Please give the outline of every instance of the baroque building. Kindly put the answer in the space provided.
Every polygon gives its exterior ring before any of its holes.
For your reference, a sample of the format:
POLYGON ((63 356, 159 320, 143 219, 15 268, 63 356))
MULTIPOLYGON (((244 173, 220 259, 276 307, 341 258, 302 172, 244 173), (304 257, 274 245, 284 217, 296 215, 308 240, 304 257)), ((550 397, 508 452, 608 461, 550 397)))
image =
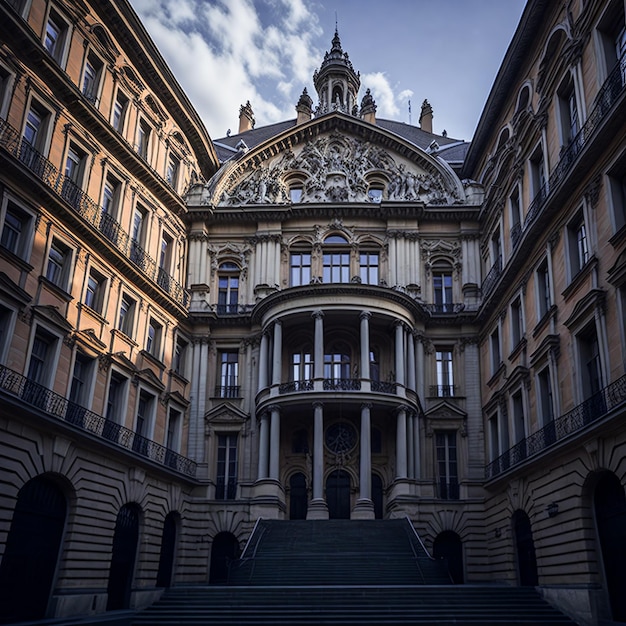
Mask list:
POLYGON ((424 101, 418 126, 378 118, 373 93, 360 94, 360 78, 336 33, 313 79, 316 102, 304 89, 293 119, 257 129, 251 103, 241 106, 238 133, 213 141, 128 3, 113 3, 11 0, 0 5, 0 503, 0 622, 81 615, 149 605, 170 585, 226 582, 228 560, 239 555, 259 519, 382 519, 407 517, 433 556, 447 557, 453 581, 532 586, 580 624, 625 620, 626 481, 624 416, 626 411, 626 267, 625 22, 623 0, 556 3, 529 0, 497 76, 471 144, 433 132, 433 109, 424 101))

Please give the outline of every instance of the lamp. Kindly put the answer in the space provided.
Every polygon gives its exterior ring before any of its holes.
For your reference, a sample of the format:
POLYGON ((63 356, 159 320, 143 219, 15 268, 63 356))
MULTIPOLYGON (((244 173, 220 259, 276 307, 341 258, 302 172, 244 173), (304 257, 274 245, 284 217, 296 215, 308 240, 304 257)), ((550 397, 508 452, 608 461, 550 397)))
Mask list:
POLYGON ((549 517, 552 518, 559 514, 559 508, 558 503, 554 502, 552 502, 547 506, 546 510, 549 517))

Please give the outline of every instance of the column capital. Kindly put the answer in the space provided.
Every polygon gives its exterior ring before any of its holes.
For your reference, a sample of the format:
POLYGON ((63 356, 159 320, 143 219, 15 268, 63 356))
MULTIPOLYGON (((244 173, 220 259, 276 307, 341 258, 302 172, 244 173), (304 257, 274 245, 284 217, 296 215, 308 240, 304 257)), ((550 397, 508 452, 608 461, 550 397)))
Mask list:
POLYGON ((317 310, 312 312, 311 317, 315 319, 320 319, 324 317, 324 312, 321 310, 317 310))
POLYGON ((324 405, 324 403, 320 401, 317 401, 312 403, 312 407, 315 409, 319 409, 318 408, 322 409, 324 405))
POLYGON ((360 410, 366 409, 371 410, 371 409, 373 405, 372 403, 362 403, 360 407, 362 409, 360 410))
POLYGON ((400 406, 394 408, 394 415, 396 415, 396 416, 402 412, 406 415, 409 411, 410 410, 408 406, 404 405, 400 405, 400 406))
POLYGON ((272 413, 276 412, 280 414, 280 409, 279 405, 269 405, 266 410, 272 413))
POLYGON ((360 313, 359 318, 362 320, 368 320, 372 317, 372 313, 369 311, 365 310, 360 313))

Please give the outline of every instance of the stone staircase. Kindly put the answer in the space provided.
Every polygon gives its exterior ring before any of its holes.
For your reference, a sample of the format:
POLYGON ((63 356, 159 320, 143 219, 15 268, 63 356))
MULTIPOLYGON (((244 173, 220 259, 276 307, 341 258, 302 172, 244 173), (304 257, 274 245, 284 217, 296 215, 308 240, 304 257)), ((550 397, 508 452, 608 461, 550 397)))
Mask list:
POLYGON ((326 625, 483 625, 487 626, 521 624, 540 626, 574 624, 546 603, 533 588, 516 588, 492 585, 452 585, 443 562, 431 560, 408 520, 362 521, 353 520, 279 521, 260 520, 240 560, 234 563, 226 586, 190 586, 169 589, 157 603, 136 615, 133 626, 156 626, 195 625, 199 626, 326 625))

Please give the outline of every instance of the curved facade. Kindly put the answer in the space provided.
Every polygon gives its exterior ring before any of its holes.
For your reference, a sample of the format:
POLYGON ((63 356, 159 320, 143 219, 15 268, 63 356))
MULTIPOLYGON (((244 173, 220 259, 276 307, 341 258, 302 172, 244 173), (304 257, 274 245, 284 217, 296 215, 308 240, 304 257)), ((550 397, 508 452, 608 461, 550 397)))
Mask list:
POLYGON ((432 132, 432 107, 424 100, 418 127, 377 118, 373 94, 359 96, 360 80, 336 33, 314 79, 317 103, 303 91, 293 120, 255 129, 251 103, 241 107, 239 134, 212 141, 129 5, 23 1, 2 4, 0 63, 0 543, 0 614, 14 621, 144 607, 172 583, 224 583, 228 560, 239 554, 258 519, 363 519, 409 517, 429 550, 453 559, 455 582, 532 585, 581 624, 626 620, 622 594, 626 538, 624 437, 626 327, 624 102, 624 7, 620 1, 572 3, 567 10, 543 0, 529 1, 470 144, 432 132), (34 559, 43 564, 31 582, 34 559))

